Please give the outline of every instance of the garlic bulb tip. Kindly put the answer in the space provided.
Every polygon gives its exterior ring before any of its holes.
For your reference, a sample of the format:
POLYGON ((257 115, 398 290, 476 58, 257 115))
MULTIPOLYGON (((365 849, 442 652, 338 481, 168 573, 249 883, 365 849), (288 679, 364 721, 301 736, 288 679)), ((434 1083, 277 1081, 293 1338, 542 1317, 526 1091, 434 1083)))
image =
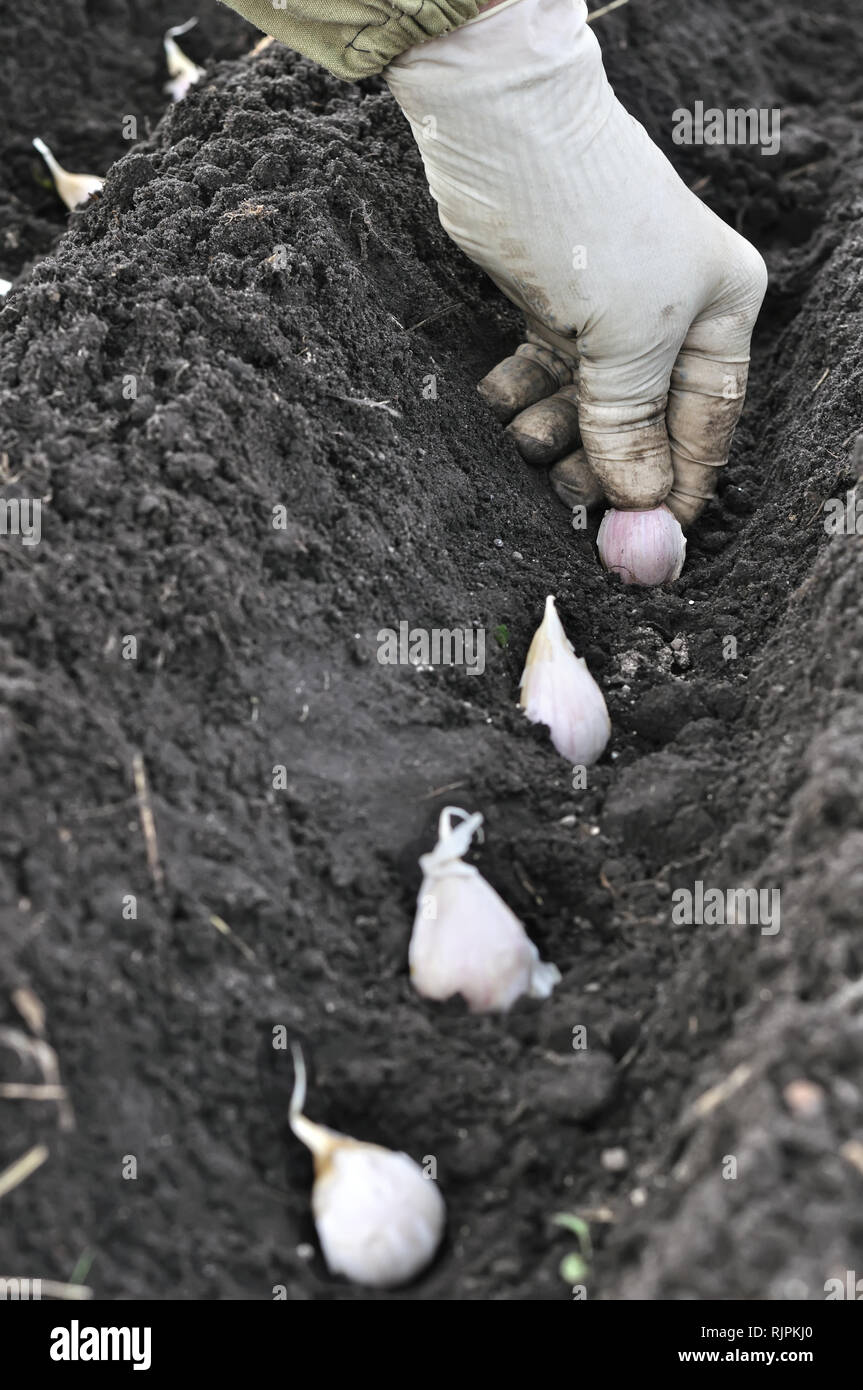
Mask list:
POLYGON ((582 658, 577 657, 567 637, 557 611, 554 596, 548 595, 543 620, 532 639, 520 685, 520 704, 529 720, 548 725, 553 747, 574 765, 590 766, 602 755, 611 733, 611 726, 604 697, 582 658))

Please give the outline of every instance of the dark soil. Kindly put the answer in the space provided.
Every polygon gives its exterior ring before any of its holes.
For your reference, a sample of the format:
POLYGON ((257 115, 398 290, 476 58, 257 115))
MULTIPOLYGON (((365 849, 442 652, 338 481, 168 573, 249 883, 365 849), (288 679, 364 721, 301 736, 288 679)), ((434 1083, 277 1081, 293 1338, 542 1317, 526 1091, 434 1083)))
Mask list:
MULTIPOLYGON (((79 1269, 100 1298, 234 1298, 351 1299, 375 1297, 331 1279, 310 1244, 310 1161, 286 1129, 291 1059, 271 1044, 277 1025, 303 1040, 311 1063, 310 1115, 338 1129, 436 1160, 450 1227, 438 1264, 403 1299, 570 1299, 557 1267, 574 1240, 549 1219, 560 1210, 592 1214, 591 1299, 823 1299, 825 1280, 861 1267, 863 1096, 863 938, 863 622, 859 538, 826 535, 822 505, 852 487, 863 461, 853 442, 863 422, 863 180, 859 4, 838 0, 822 15, 805 0, 652 0, 599 21, 609 69, 620 95, 712 205, 760 245, 771 271, 746 408, 722 490, 690 538, 688 568, 672 591, 631 592, 599 570, 593 547, 492 422, 473 384, 518 339, 515 313, 439 231, 406 124, 378 81, 349 88, 283 49, 223 64, 112 168, 103 195, 15 288, 0 315, 0 414, 8 496, 46 497, 41 545, 0 540, 0 732, 5 770, 0 1021, 26 1031, 11 994, 26 985, 41 999, 76 1122, 65 1132, 53 1104, 1 1100, 0 1169, 42 1141, 51 1159, 4 1201, 0 1270, 63 1280, 79 1269), (551 1000, 490 1018, 422 1003, 408 984, 406 953, 419 872, 441 806, 452 801, 487 817, 477 863, 565 976, 551 1000), (608 696, 614 739, 585 792, 514 703, 523 657, 548 592, 608 696), (376 633, 405 619, 415 626, 506 625, 508 645, 490 642, 485 676, 378 665, 376 633), (781 108, 782 153, 671 145, 672 111, 695 102, 781 108), (781 928, 672 926, 670 892, 696 882, 782 889, 781 928), (147 772, 163 880, 149 869, 132 773, 137 753, 147 772), (793 1104, 796 1080, 817 1086, 815 1114, 793 1104), (623 1147, 626 1170, 607 1172, 602 1151, 623 1147), (590 1047, 573 1051, 573 1028, 584 1024, 590 1047)), ((64 218, 49 192, 36 186, 29 137, 40 132, 69 166, 98 171, 122 152, 117 110, 154 119, 162 105, 158 34, 187 15, 161 4, 64 5, 33 2, 13 24, 3 274, 44 253, 64 218), (105 61, 72 62, 96 27, 105 61)), ((252 30, 209 4, 196 40, 220 58, 249 49, 252 30)), ((1 1047, 3 1080, 39 1081, 34 1065, 1 1047)))
POLYGON ((181 40, 183 49, 200 65, 213 70, 211 59, 235 58, 247 52, 259 35, 257 30, 216 0, 198 0, 188 16, 182 6, 151 0, 27 0, 14 16, 4 14, 0 75, 0 277, 12 280, 25 264, 49 251, 66 225, 66 210, 58 198, 44 163, 32 147, 32 137, 41 136, 69 171, 100 174, 155 128, 168 100, 163 89, 167 77, 162 41, 165 29, 197 13, 201 22, 181 40))

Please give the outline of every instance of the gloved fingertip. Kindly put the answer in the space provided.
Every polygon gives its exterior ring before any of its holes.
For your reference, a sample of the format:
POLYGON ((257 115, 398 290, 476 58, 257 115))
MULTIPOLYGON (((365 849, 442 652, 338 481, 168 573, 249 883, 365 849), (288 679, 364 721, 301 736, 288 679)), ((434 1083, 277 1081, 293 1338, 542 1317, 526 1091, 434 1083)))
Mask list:
POLYGON ((652 510, 667 500, 672 479, 670 477, 658 480, 647 477, 641 477, 603 468, 599 473, 601 478, 606 498, 612 507, 619 510, 652 510))
POLYGON ((685 532, 692 525, 704 509, 708 499, 677 495, 673 491, 664 498, 664 503, 676 518, 685 532))
POLYGON ((527 462, 537 466, 547 466, 575 447, 579 437, 578 413, 577 406, 567 398, 558 394, 548 397, 518 414, 508 427, 507 432, 514 440, 520 452, 527 462))
POLYGON ((499 421, 505 424, 521 411, 541 400, 556 390, 556 382, 541 364, 525 356, 510 356, 499 363, 477 384, 477 390, 499 421))
MULTIPOLYGON (((603 399, 582 371, 582 398, 579 410, 581 433, 590 466, 598 480, 612 508, 620 510, 652 510, 664 500, 674 485, 674 473, 669 442, 665 424, 665 396, 655 393, 645 400, 603 399)), ((603 381, 606 392, 611 382, 603 381)))
POLYGON ((552 488, 559 499, 570 509, 576 506, 582 506, 588 509, 601 503, 604 498, 603 490, 591 469, 584 450, 578 449, 558 461, 550 470, 549 479, 552 488))

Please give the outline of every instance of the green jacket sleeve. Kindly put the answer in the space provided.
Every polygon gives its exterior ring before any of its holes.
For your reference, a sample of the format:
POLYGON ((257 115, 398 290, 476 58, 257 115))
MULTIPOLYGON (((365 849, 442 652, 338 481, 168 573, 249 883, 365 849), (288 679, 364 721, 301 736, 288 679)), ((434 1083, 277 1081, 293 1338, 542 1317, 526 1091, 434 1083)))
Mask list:
POLYGON ((340 78, 354 80, 379 73, 385 66, 406 49, 450 31, 476 16, 478 12, 477 0, 228 0, 232 7, 266 33, 321 65, 340 78))

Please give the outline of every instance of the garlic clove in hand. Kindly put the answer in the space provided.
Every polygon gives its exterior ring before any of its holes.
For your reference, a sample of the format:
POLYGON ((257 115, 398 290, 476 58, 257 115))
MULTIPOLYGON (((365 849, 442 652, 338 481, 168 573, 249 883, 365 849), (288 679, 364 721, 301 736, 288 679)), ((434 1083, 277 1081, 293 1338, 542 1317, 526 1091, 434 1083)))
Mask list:
POLYGON ((543 621, 533 637, 520 684, 520 703, 530 721, 548 725, 554 749, 575 765, 590 766, 602 755, 611 734, 611 725, 604 697, 582 658, 577 657, 566 635, 556 609, 554 597, 548 595, 543 621))
POLYGON ((685 558, 686 540, 677 518, 663 505, 649 510, 624 511, 613 509, 606 512, 599 527, 597 542, 600 558, 604 567, 611 572, 618 574, 624 583, 653 586, 675 581, 681 573, 685 558))
POLYGON ((445 1224, 445 1205, 434 1178, 426 1177, 419 1165, 405 1154, 352 1139, 308 1120, 304 1113, 306 1074, 301 1050, 294 1044, 295 1084, 288 1115, 292 1130, 312 1154, 316 1176, 311 1199, 315 1224, 329 1272, 344 1275, 355 1283, 374 1288, 386 1288, 410 1282, 433 1259, 441 1240, 445 1224))
POLYGON ((49 148, 41 138, 34 138, 32 144, 42 156, 52 175, 58 194, 69 210, 73 211, 87 202, 92 195, 100 193, 105 182, 97 176, 70 173, 61 166, 49 148))
POLYGON ((474 867, 463 863, 463 858, 482 823, 482 816, 449 806, 441 812, 436 849, 420 858, 423 875, 409 950, 411 980, 420 996, 442 1001, 460 993, 474 1012, 506 1010, 521 996, 547 998, 562 976, 554 965, 541 962, 535 944, 530 941, 521 922, 474 867), (453 828, 453 817, 462 822, 453 828))
POLYGON ((198 23, 196 16, 183 24, 167 29, 163 39, 163 43, 170 80, 164 85, 164 90, 171 95, 173 102, 179 102, 186 95, 190 87, 198 83, 206 72, 196 64, 181 50, 176 42, 176 38, 186 33, 198 23))

